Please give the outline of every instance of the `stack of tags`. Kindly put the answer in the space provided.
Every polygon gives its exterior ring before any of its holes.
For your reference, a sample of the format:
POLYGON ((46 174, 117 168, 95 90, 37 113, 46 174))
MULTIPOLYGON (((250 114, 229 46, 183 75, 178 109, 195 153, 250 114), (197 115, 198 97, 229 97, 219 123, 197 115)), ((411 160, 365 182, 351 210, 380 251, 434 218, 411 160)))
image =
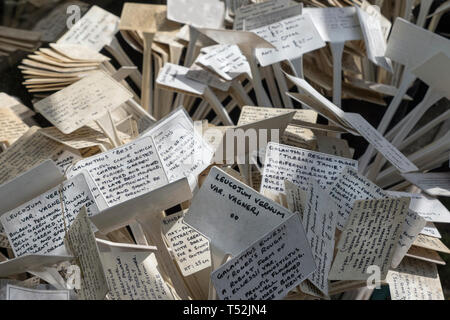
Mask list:
POLYGON ((25 80, 23 83, 30 93, 39 93, 43 94, 58 91, 72 84, 93 72, 100 69, 102 63, 109 60, 109 58, 89 48, 78 45, 72 45, 58 44, 52 43, 49 48, 42 48, 30 55, 22 61, 20 68, 25 80))
MULTIPOLYGON (((96 70, 102 69, 112 74, 116 71, 113 66, 106 63, 111 59, 99 53, 106 45, 111 45, 118 30, 119 18, 97 6, 92 6, 80 19, 71 24, 70 28, 61 36, 55 37, 52 32, 61 32, 61 26, 58 26, 59 20, 51 22, 55 30, 48 30, 42 25, 46 20, 35 27, 45 30, 44 34, 49 38, 56 40, 56 43, 49 43, 49 47, 40 49, 22 61, 20 68, 25 79, 24 84, 31 93, 37 98, 43 98, 54 92, 58 91, 79 80, 96 70), (49 36, 45 32, 50 32, 49 36)), ((87 10, 86 5, 75 1, 73 5, 80 9, 80 13, 87 10)), ((62 5, 56 9, 56 13, 50 14, 50 18, 60 11, 66 6, 62 5)), ((66 25, 65 20, 62 31, 66 30, 66 25)), ((118 53, 122 58, 126 54, 118 53)), ((126 66, 133 66, 130 61, 126 66)), ((118 51, 122 50, 119 45, 118 51)))
POLYGON ((8 56, 14 52, 20 50, 29 52, 33 51, 41 45, 41 33, 39 32, 30 31, 19 29, 0 26, 0 56, 8 56))
MULTIPOLYGON (((441 199, 450 195, 450 177, 448 171, 450 133, 445 130, 450 114, 447 110, 421 127, 424 114, 438 101, 449 98, 450 41, 432 32, 438 21, 434 17, 429 30, 422 28, 429 13, 423 0, 417 20, 412 17, 413 2, 380 1, 382 9, 365 1, 350 5, 348 1, 266 1, 168 0, 166 5, 124 3, 120 18, 94 5, 66 33, 24 59, 20 65, 28 91, 37 94, 32 108, 51 124, 40 127, 31 124, 22 104, 7 94, 0 93, 0 279, 0 299, 15 300, 325 300, 355 297, 369 299, 377 287, 388 286, 391 300, 444 300, 445 296, 438 269, 446 263, 441 255, 450 253, 439 225, 450 223, 450 212, 441 199), (405 94, 416 78, 427 84, 429 92, 399 124, 391 123, 402 101, 414 99, 405 94), (357 106, 348 111, 347 98, 382 105, 386 96, 394 96, 377 129, 357 106), (131 48, 142 53, 142 72, 135 68, 141 61, 131 61, 115 37, 118 31, 131 48), (434 129, 436 140, 414 152, 409 151, 434 129), (355 136, 368 141, 367 151, 348 137, 355 136), (107 50, 111 59, 99 53, 107 50)), ((56 27, 47 33, 59 34, 65 28, 56 27)))

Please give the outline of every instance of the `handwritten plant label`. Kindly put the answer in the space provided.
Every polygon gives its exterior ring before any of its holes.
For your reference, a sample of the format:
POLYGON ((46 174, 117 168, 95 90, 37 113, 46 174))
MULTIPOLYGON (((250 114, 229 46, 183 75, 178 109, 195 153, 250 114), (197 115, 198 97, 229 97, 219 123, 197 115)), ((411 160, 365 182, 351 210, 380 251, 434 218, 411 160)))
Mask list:
POLYGON ((112 300, 173 300, 174 298, 171 292, 160 273, 158 269, 158 264, 154 253, 142 252, 102 252, 101 257, 106 277, 110 290, 109 295, 112 300))
POLYGON ((99 212, 93 196, 83 175, 78 175, 73 178, 35 198, 15 209, 8 212, 1 216, 0 220, 8 236, 12 248, 16 257, 32 253, 58 255, 66 252, 64 246, 65 226, 69 227, 77 216, 81 208, 85 206, 89 215, 93 215, 99 212), (63 200, 64 212, 62 212, 59 189, 61 192, 63 200))
POLYGON ((283 298, 288 292, 307 278, 316 268, 312 254, 301 223, 299 217, 294 215, 261 238, 241 253, 229 261, 211 274, 211 280, 217 292, 218 297, 223 300, 275 300, 283 298))
POLYGON ((183 222, 184 216, 183 212, 171 215, 162 220, 162 230, 169 244, 173 251, 175 258, 183 276, 188 276, 211 266, 211 254, 209 248, 209 243, 207 239, 199 233, 183 222))
POLYGON ((261 192, 284 193, 284 181, 287 180, 294 183, 301 188, 306 189, 309 177, 315 178, 323 188, 332 184, 343 169, 348 166, 357 169, 358 162, 353 160, 320 153, 307 150, 274 143, 269 143, 266 149, 266 156, 261 188, 261 192))
POLYGON ((128 100, 132 98, 132 94, 119 83, 102 71, 97 71, 66 88, 42 100, 35 104, 35 108, 58 129, 65 134, 69 134, 92 121, 100 118, 105 115, 108 111, 112 111, 128 100))
POLYGON ((311 19, 308 15, 300 15, 280 21, 276 23, 266 26, 251 30, 260 37, 266 40, 276 47, 276 49, 256 49, 256 56, 259 62, 262 66, 266 66, 286 60, 296 59, 308 52, 324 47, 325 43, 320 36, 311 19))
POLYGON ((237 255, 266 233, 290 217, 293 213, 258 193, 246 185, 214 166, 201 188, 194 197, 190 207, 184 218, 184 222, 191 226, 210 240, 211 244, 226 253, 237 255))

